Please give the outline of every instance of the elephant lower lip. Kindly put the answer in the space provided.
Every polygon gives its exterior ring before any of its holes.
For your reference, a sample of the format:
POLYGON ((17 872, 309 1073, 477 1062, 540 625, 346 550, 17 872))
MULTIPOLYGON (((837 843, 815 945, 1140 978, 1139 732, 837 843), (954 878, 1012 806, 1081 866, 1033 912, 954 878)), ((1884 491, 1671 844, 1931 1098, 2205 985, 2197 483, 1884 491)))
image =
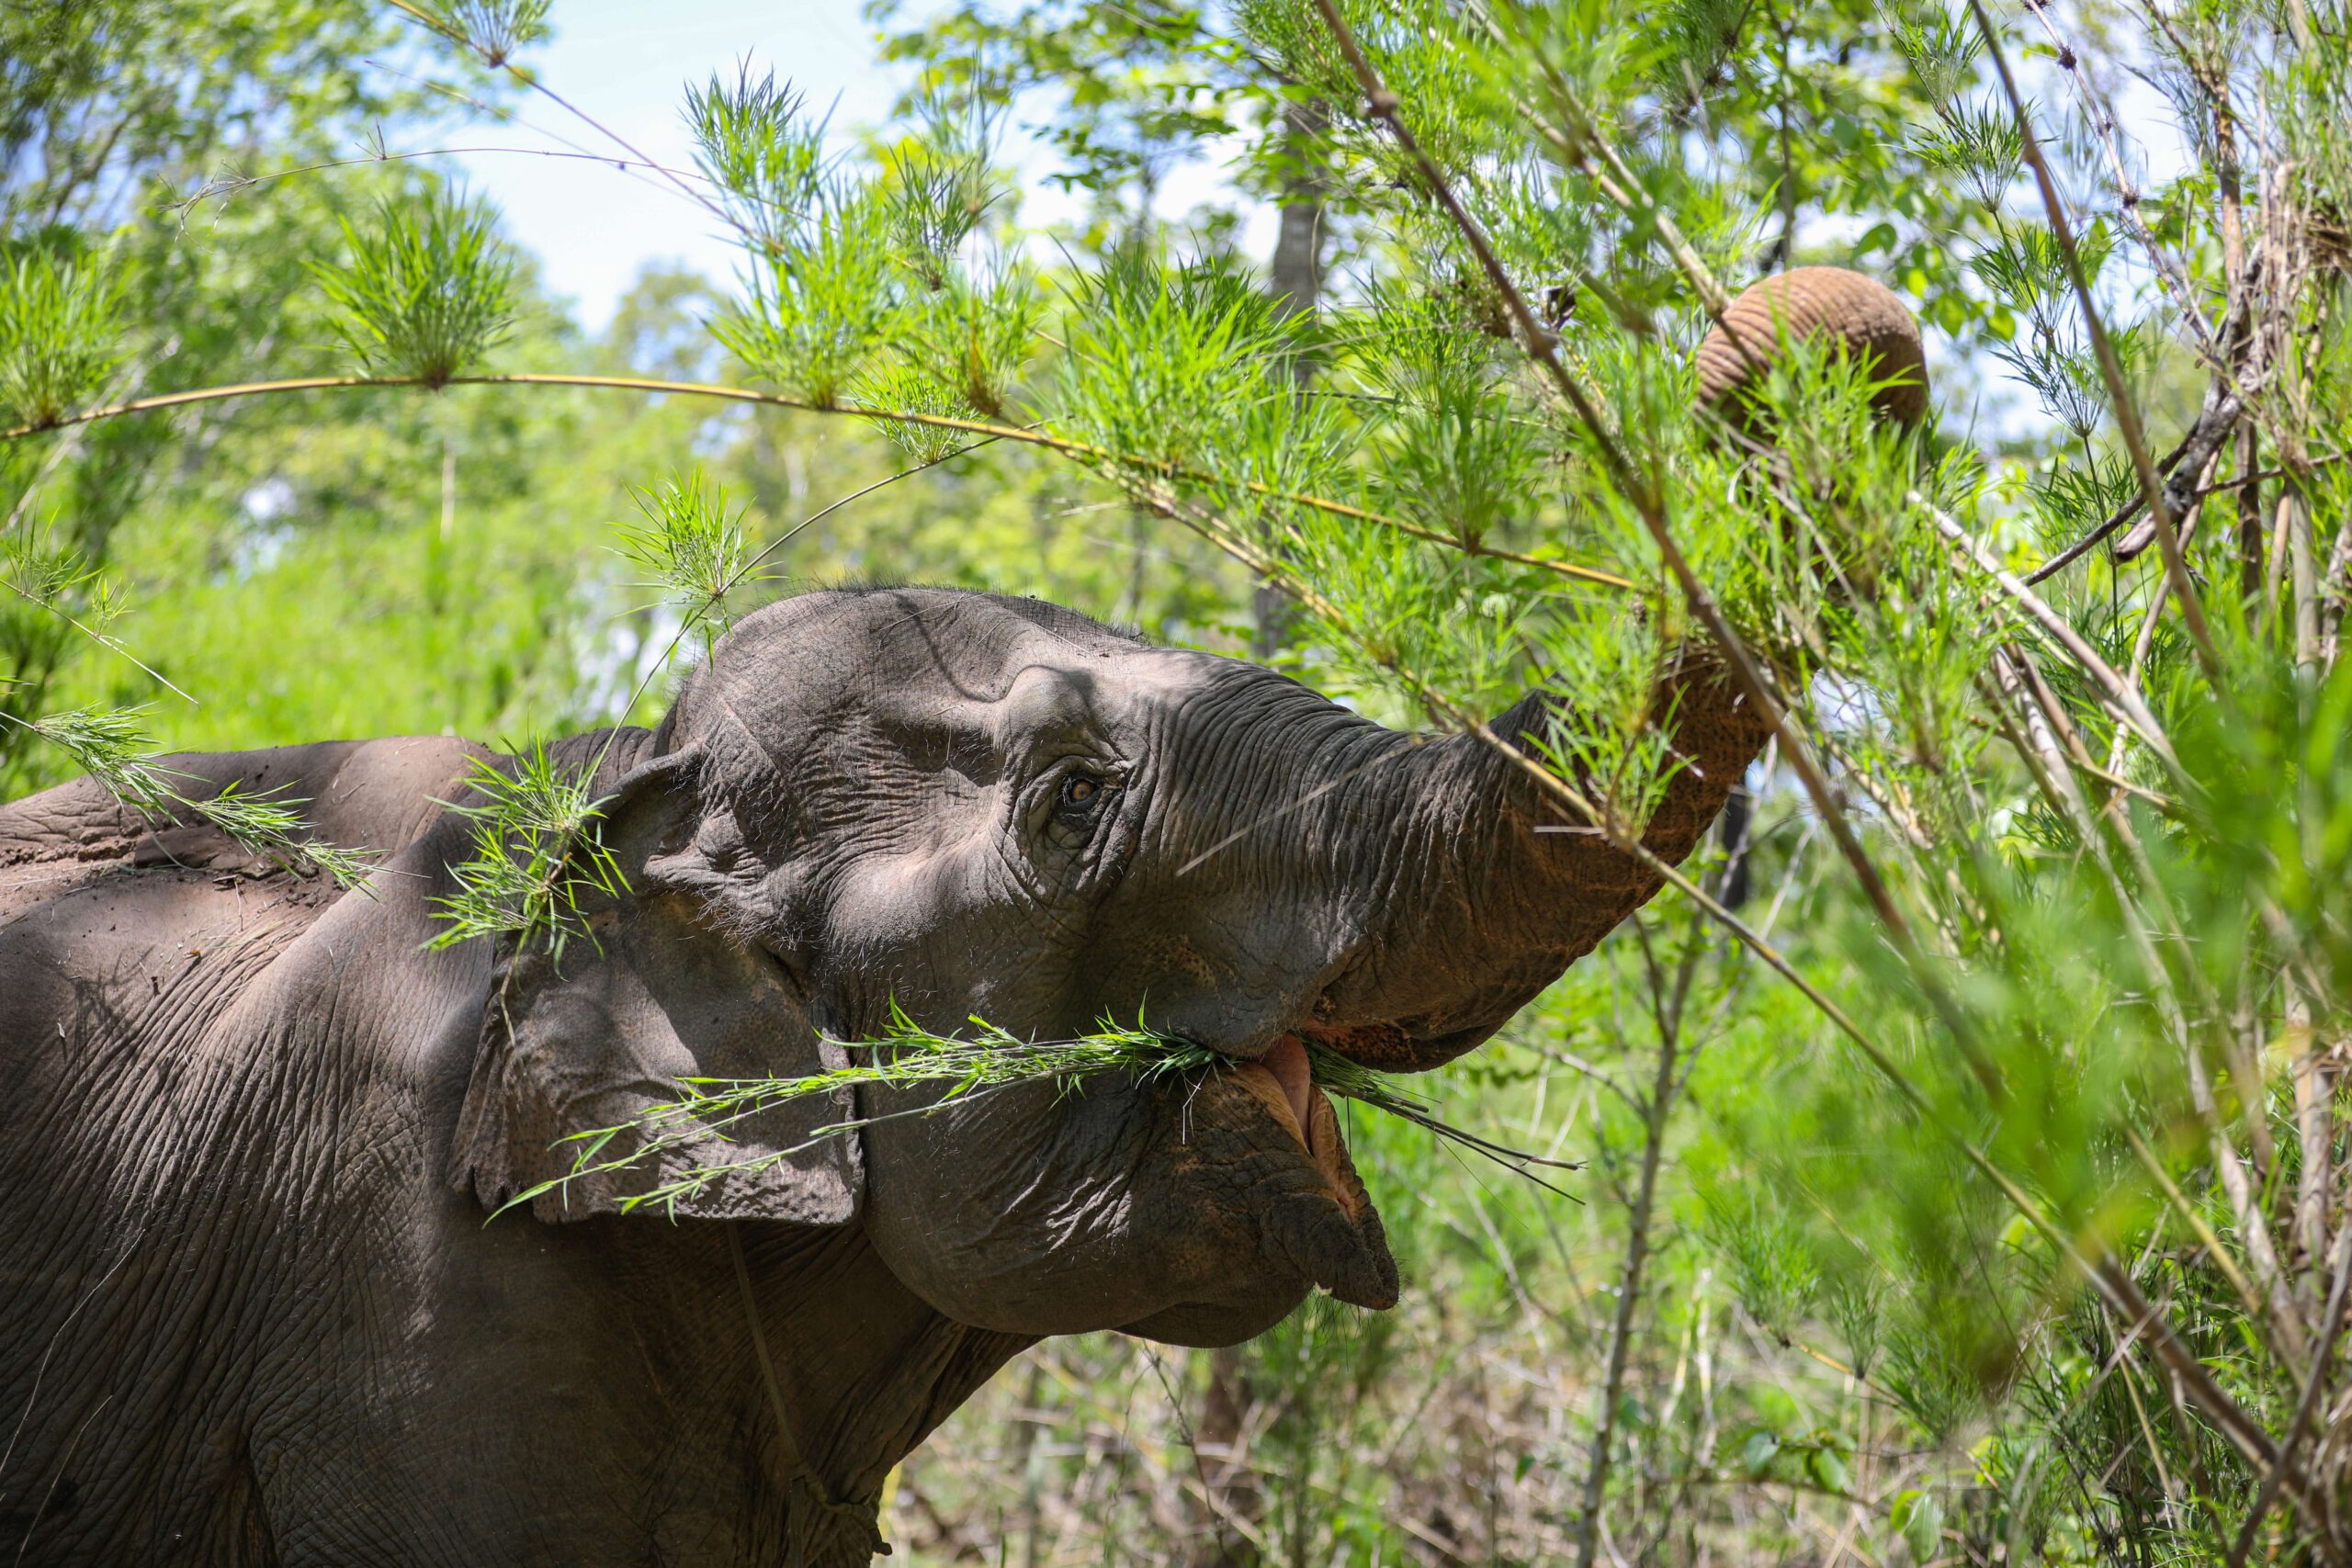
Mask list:
POLYGON ((1311 1151, 1314 1147, 1312 1103, 1315 1093, 1310 1059, 1298 1036, 1285 1033, 1255 1064, 1273 1077, 1289 1105, 1297 1130, 1311 1151))
POLYGON ((1258 1059, 1235 1064, 1225 1076, 1295 1138, 1306 1164, 1317 1176, 1317 1190, 1293 1190, 1280 1196, 1261 1216, 1264 1247, 1272 1258, 1349 1303, 1380 1310, 1395 1304, 1398 1278, 1378 1215, 1349 1158, 1331 1102, 1312 1082, 1305 1045, 1294 1035, 1285 1035, 1258 1059))
POLYGON ((1230 1070, 1238 1080, 1311 1156, 1316 1152, 1314 1104, 1323 1097, 1311 1082, 1304 1049, 1293 1036, 1285 1035, 1261 1058, 1238 1064, 1230 1070))
POLYGON ((1367 1206, 1361 1185, 1348 1162, 1333 1109, 1324 1093, 1311 1081, 1305 1048, 1295 1036, 1285 1035, 1263 1056, 1231 1069, 1238 1081, 1296 1141, 1323 1179, 1330 1195, 1351 1220, 1359 1217, 1367 1206))

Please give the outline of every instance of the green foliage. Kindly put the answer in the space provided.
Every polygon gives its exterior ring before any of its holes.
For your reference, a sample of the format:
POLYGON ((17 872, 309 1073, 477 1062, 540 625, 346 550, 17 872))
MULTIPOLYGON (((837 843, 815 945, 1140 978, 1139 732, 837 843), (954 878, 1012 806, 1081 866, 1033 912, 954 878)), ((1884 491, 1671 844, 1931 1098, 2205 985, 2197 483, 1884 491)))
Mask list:
POLYGON ((1377 352, 1366 356, 1363 379, 1390 401, 1374 456, 1374 491, 1384 508, 1475 545, 1524 517, 1531 494, 1540 493, 1545 444, 1542 425, 1526 413, 1510 383, 1510 368, 1495 339, 1475 331, 1426 295, 1407 294, 1381 301, 1372 322, 1377 352))
POLYGON ((437 20, 481 56, 486 65, 494 68, 505 65, 516 51, 546 36, 548 0, 429 0, 430 9, 437 20))
MULTIPOLYGON (((1035 117, 1042 136, 1062 159, 1050 179, 1097 200, 1087 241, 1112 243, 1132 230, 1120 212, 1120 197, 1132 192, 1147 199, 1171 166, 1208 140, 1241 129, 1272 96, 1269 84, 1208 13, 1157 5, 1144 7, 1105 6, 1077 0, 1032 0, 1005 13, 948 7, 888 39, 884 59, 916 62, 924 73, 910 108, 959 96, 978 107, 1032 92, 1056 109, 1035 117)), ((903 15, 896 0, 873 0, 868 12, 885 24, 903 15)))
MULTIPOLYGON (((868 406, 949 420, 978 421, 981 414, 969 401, 918 366, 895 359, 868 371, 857 389, 858 401, 868 406)), ((874 428, 918 466, 933 467, 973 444, 973 434, 947 425, 885 418, 873 421, 874 428)))
POLYGON ((1080 1092, 1088 1079, 1113 1073, 1142 1082, 1196 1075, 1210 1068, 1216 1054, 1139 1029, 1122 1029, 1105 1020, 1095 1033, 1068 1041, 1025 1042, 975 1017, 972 1038, 935 1035, 917 1026, 893 1001, 889 1030, 877 1043, 848 1043, 849 1048, 871 1053, 868 1060, 797 1077, 747 1080, 684 1079, 682 1098, 648 1107, 628 1125, 574 1133, 567 1141, 580 1144, 571 1171, 517 1194, 508 1205, 523 1204, 583 1178, 628 1168, 653 1168, 705 1138, 707 1126, 725 1127, 773 1107, 813 1100, 838 1105, 845 1092, 863 1087, 897 1091, 934 1089, 912 1107, 816 1126, 804 1144, 736 1162, 692 1164, 682 1176, 624 1200, 624 1211, 645 1204, 668 1210, 730 1176, 766 1168, 825 1139, 850 1135, 876 1121, 901 1115, 929 1115, 1020 1084, 1049 1081, 1064 1095, 1080 1092), (623 1134, 634 1134, 619 1155, 608 1154, 623 1134))
POLYGON ((837 183, 823 189, 790 243, 746 265, 747 297, 713 322, 712 330, 721 344, 758 375, 822 408, 832 408, 890 343, 899 326, 901 309, 895 289, 898 262, 894 245, 873 220, 867 195, 857 187, 837 183))
MULTIPOLYGON (((575 1179, 630 1168, 657 1168, 706 1136, 705 1128, 728 1126, 775 1107, 812 1100, 838 1104, 854 1089, 925 1093, 913 1105, 813 1127, 806 1143, 740 1162, 693 1164, 684 1174, 625 1201, 624 1209, 650 1203, 668 1209, 733 1174, 762 1169, 820 1142, 896 1116, 932 1115, 991 1093, 1031 1083, 1051 1083, 1060 1096, 1082 1093, 1091 1080, 1108 1076, 1148 1087, 1165 1080, 1189 1084, 1234 1068, 1233 1058, 1197 1043, 1104 1018, 1092 1033, 1064 1040, 1025 1040, 975 1016, 969 1035, 940 1035, 916 1024, 893 999, 888 1027, 880 1040, 831 1042, 845 1053, 865 1053, 866 1059, 791 1078, 681 1079, 682 1098, 649 1106, 630 1124, 571 1134, 581 1145, 571 1171, 516 1195, 508 1205, 526 1203, 575 1179), (624 1133, 634 1134, 619 1154, 608 1154, 624 1133)), ((502 929, 548 943, 559 958, 565 937, 582 931, 577 905, 593 892, 611 896, 624 886, 595 836, 594 807, 552 795, 543 752, 535 752, 509 783, 476 791, 498 791, 486 806, 459 807, 480 822, 474 859, 452 870, 467 889, 459 899, 443 900, 448 927, 433 941, 436 948, 502 929), (545 829, 558 810, 577 809, 567 829, 571 848, 545 829), (504 929, 486 908, 517 911, 504 929), (502 841, 514 852, 503 859, 491 847, 502 841), (577 876, 564 863, 568 855, 581 864, 577 876)), ((1574 1168, 1572 1164, 1516 1150, 1437 1119, 1428 1100, 1402 1089, 1392 1075, 1368 1068, 1310 1041, 1305 1044, 1312 1082, 1333 1095, 1396 1118, 1549 1188, 1531 1166, 1574 1168)), ((491 763, 476 763, 482 778, 508 776, 491 763)))
POLYGON ((496 236, 494 216, 483 206, 436 187, 417 204, 380 203, 372 230, 344 225, 347 254, 339 265, 315 267, 318 287, 339 311, 333 329, 368 375, 408 378, 435 389, 476 367, 482 355, 507 337, 514 320, 514 264, 496 236))
MULTIPOLYGON (((728 601, 747 582, 753 569, 742 508, 729 512, 724 490, 711 483, 699 469, 633 496, 644 522, 619 527, 619 551, 626 558, 654 574, 650 584, 673 594, 690 617, 690 626, 716 620, 721 629, 728 622, 728 601)), ((706 624, 706 649, 717 634, 706 624)))
POLYGON ((989 107, 975 99, 961 116, 953 96, 932 96, 917 105, 923 121, 918 134, 880 152, 876 181, 881 198, 881 222, 895 238, 902 261, 930 291, 944 289, 956 273, 956 255, 1004 195, 998 174, 989 164, 997 134, 989 107))
POLYGON ((1295 365, 1306 347, 1306 323, 1283 310, 1258 281, 1221 257, 1167 265, 1133 253, 1119 255, 1075 284, 1063 317, 1066 350, 1057 361, 1053 400, 1069 428, 1099 446, 1143 464, 1138 482, 1150 482, 1151 470, 1255 466, 1262 472, 1270 448, 1283 441, 1279 412, 1296 401, 1295 365), (1272 425, 1254 418, 1276 414, 1272 425))
POLYGON ((138 710, 79 709, 48 716, 28 728, 41 739, 64 750, 83 771, 99 781, 112 795, 136 807, 152 811, 167 810, 172 795, 143 755, 147 740, 138 710))
POLYGON ((695 165, 718 194, 726 217, 763 254, 775 259, 798 245, 826 190, 830 162, 823 149, 824 124, 804 117, 802 96, 767 72, 754 81, 745 66, 730 86, 714 75, 703 86, 687 85, 684 114, 695 143, 695 165))
POLYGON ((535 741, 505 759, 469 758, 466 795, 448 806, 470 822, 469 857, 447 867, 458 891, 435 899, 441 926, 425 945, 438 951, 485 936, 543 946, 559 964, 573 939, 594 940, 582 906, 592 898, 616 898, 628 889, 627 878, 602 837, 601 799, 592 794, 590 770, 558 763, 542 742, 535 741))
MULTIPOLYGON (((1045 305, 1035 272, 1016 259, 1001 259, 978 277, 958 268, 916 303, 916 317, 903 343, 913 369, 930 385, 920 395, 944 405, 951 395, 979 414, 992 419, 1004 415, 1037 348, 1037 330, 1045 305)), ((892 439, 926 439, 899 427, 892 439)))
MULTIPOLYGON (((331 350, 316 321, 306 260, 329 249, 351 191, 385 188, 390 170, 349 169, 334 181, 281 181, 262 199, 224 197, 204 209, 200 224, 175 197, 347 154, 354 141, 383 124, 427 126, 426 105, 450 101, 417 84, 439 69, 431 40, 388 8, 352 0, 96 0, 0 9, 0 277, 10 277, 20 258, 50 255, 85 301, 108 289, 120 293, 123 331, 110 345, 97 333, 83 348, 123 356, 80 394, 101 397, 322 371, 331 350)), ((316 408, 221 405, 193 423, 152 417, 77 427, 0 451, 0 514, 18 542, 30 533, 93 575, 114 564, 114 534, 161 512, 236 504, 227 466, 189 462, 193 449, 224 459, 246 440, 266 448, 269 431, 301 433, 318 420, 316 408)), ((119 649, 82 637, 56 611, 94 625, 85 593, 107 579, 96 574, 51 608, 15 599, 0 615, 0 709, 21 719, 77 702, 134 706, 164 687, 124 675, 119 649), (98 689, 63 699, 53 689, 85 650, 103 669, 98 689)), ((0 771, 12 791, 56 777, 64 754, 0 723, 0 771)), ((461 71, 450 85, 494 102, 498 92, 461 71)), ((181 722, 176 707, 153 711, 159 736, 181 722)), ((210 645, 215 650, 261 645, 242 632, 210 645)), ((233 707, 240 694, 204 692, 233 707)))
POLYGON ((67 259, 45 246, 20 251, 0 272, 0 416, 13 424, 44 428, 92 398, 123 358, 122 284, 96 257, 67 259))

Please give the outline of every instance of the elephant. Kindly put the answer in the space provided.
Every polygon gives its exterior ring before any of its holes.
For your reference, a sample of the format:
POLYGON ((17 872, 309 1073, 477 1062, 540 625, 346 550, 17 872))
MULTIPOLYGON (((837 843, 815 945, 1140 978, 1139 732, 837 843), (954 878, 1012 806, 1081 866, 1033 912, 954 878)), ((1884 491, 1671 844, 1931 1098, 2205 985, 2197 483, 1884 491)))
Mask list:
MULTIPOLYGON (((244 851, 196 813, 137 814, 85 779, 0 808, 0 1553, 42 1564, 857 1564, 884 1551, 876 1501, 889 1471, 1004 1363, 1044 1337, 1108 1329, 1183 1346, 1223 1346, 1265 1331, 1317 1289, 1369 1310, 1398 1298, 1398 1271, 1305 1043, 1394 1073, 1430 1069, 1480 1044, 1662 885, 1656 867, 1565 820, 1515 755, 1575 715, 1541 688, 1475 736, 1396 733, 1265 667, 1146 641, 1048 603, 974 592, 878 585, 806 592, 753 612, 721 637, 655 727, 599 730, 554 744, 558 767, 589 773, 618 879, 584 896, 576 940, 431 942, 469 849, 469 767, 514 763, 456 738, 339 741, 168 759, 188 800, 234 790, 300 803, 311 836, 382 857, 359 890, 244 851), (1044 1081, 819 1139, 844 1106, 783 1103, 567 1183, 569 1134, 629 1124, 685 1079, 814 1073, 888 1027, 894 1010, 941 1032, 978 1016, 1032 1041, 1136 1018, 1230 1061, 1195 1082, 1115 1077, 1068 1096, 1044 1081), (630 1204, 669 1176, 714 1160, 730 1168, 667 1208, 630 1204)), ((1673 760, 1642 841, 1663 863, 1688 856, 1771 730, 1705 649, 1669 658, 1656 695, 1673 760)), ((1883 289, 1845 316, 1794 298, 1781 326, 1884 336, 1883 289)))

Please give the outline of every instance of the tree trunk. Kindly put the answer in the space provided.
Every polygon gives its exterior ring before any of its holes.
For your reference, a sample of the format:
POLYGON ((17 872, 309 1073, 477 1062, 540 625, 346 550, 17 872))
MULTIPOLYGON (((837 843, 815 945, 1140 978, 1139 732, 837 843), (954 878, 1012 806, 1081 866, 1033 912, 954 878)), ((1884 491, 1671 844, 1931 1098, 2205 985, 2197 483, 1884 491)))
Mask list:
MULTIPOLYGON (((1313 164, 1315 144, 1328 129, 1328 114, 1319 103, 1289 106, 1284 110, 1283 138, 1294 165, 1284 179, 1276 241, 1270 265, 1270 289, 1287 316, 1314 313, 1318 308, 1323 278, 1322 255, 1326 214, 1325 187, 1313 164)), ((1261 581, 1254 586, 1251 657, 1263 661, 1285 643, 1295 610, 1288 597, 1269 582, 1261 581)), ((1294 362, 1299 388, 1303 393, 1313 375, 1313 367, 1303 359, 1294 362)))

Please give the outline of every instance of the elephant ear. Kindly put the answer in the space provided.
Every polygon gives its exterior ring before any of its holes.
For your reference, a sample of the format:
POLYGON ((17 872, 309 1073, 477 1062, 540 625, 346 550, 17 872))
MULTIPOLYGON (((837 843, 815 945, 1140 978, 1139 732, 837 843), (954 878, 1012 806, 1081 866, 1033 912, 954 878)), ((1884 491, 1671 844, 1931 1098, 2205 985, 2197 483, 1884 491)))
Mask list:
POLYGON ((765 951, 713 917, 712 887, 744 882, 741 866, 713 867, 706 845, 741 846, 722 809, 714 833, 696 786, 698 758, 692 752, 657 758, 617 782, 603 813, 604 838, 629 885, 618 897, 594 894, 582 908, 589 935, 569 941, 559 956, 536 941, 510 947, 496 965, 447 1175, 493 1212, 523 1194, 540 1220, 574 1220, 625 1211, 635 1199, 665 1214, 839 1225, 855 1217, 865 1187, 861 1146, 854 1136, 813 1137, 816 1128, 854 1115, 847 1098, 790 1101, 718 1126, 672 1110, 688 1078, 748 1079, 800 1077, 846 1063, 839 1047, 820 1041, 786 973, 765 951))

